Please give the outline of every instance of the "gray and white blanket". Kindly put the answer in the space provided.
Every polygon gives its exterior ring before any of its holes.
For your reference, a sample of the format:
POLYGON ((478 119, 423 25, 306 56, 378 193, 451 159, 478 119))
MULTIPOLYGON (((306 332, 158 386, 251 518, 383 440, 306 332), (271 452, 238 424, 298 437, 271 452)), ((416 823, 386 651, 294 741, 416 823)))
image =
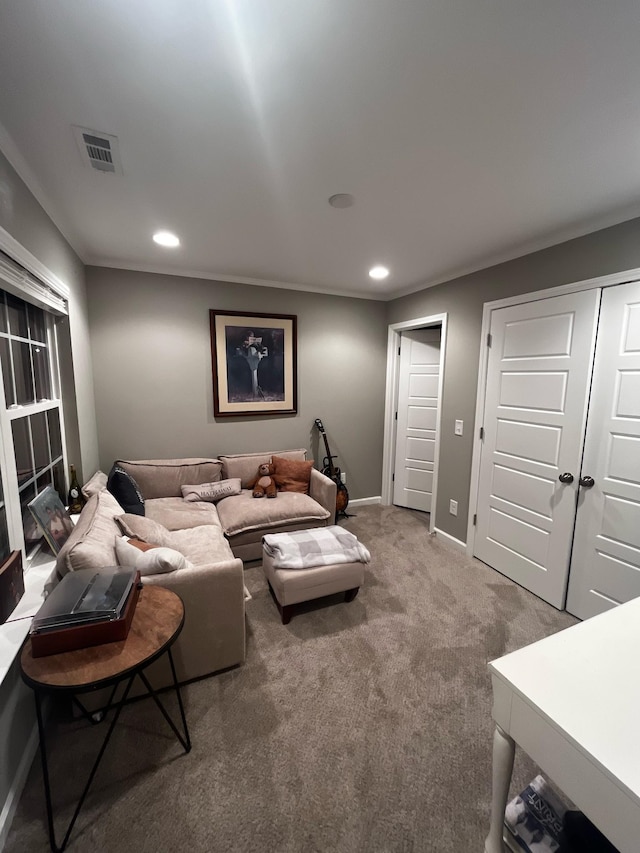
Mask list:
POLYGON ((336 525, 287 533, 269 534, 263 536, 264 551, 272 557, 274 568, 281 569, 301 569, 341 563, 357 562, 368 563, 370 559, 370 553, 353 534, 336 525))

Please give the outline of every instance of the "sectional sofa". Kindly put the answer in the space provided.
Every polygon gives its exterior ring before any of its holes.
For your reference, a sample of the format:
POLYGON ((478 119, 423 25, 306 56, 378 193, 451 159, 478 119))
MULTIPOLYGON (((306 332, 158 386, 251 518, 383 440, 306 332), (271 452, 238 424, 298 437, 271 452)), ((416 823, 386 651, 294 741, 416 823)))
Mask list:
MULTIPOLYGON (((117 465, 133 479, 142 499, 144 514, 126 512, 107 488, 107 476, 98 471, 85 486, 87 501, 70 536, 57 557, 56 568, 59 577, 74 569, 116 567, 123 537, 141 547, 143 543, 176 552, 184 558, 177 569, 165 564, 161 572, 142 576, 143 583, 162 585, 180 594, 185 606, 185 625, 173 651, 179 681, 185 682, 241 663, 245 660, 245 624, 243 562, 261 558, 261 542, 263 534, 333 524, 336 496, 335 483, 307 464, 298 466, 308 471, 308 492, 281 490, 275 499, 255 499, 247 487, 262 462, 280 459, 296 464, 305 462, 305 450, 287 451, 229 455, 218 458, 196 458, 153 460, 118 460, 117 465), (189 487, 224 483, 234 481, 238 493, 221 497, 217 502, 194 500, 189 487), (183 498, 183 486, 190 499, 183 498)), ((167 662, 162 658, 149 670, 156 686, 169 684, 170 674, 167 662)), ((135 564, 135 555, 128 564, 135 564)))

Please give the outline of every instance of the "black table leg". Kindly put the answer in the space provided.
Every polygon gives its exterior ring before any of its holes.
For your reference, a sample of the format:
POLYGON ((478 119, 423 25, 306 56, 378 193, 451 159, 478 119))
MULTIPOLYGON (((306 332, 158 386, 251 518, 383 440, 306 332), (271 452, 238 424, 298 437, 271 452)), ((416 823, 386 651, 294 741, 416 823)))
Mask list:
POLYGON ((35 690, 35 698, 40 747, 40 751, 44 782, 49 838, 52 853, 62 853, 67 844, 74 825, 91 786, 101 760, 119 717, 121 711, 135 678, 135 673, 129 679, 122 697, 118 703, 112 720, 106 735, 74 813, 67 829, 60 847, 56 843, 48 768, 45 739, 45 729, 42 717, 40 690, 35 690))
POLYGON ((167 653, 169 658, 173 680, 173 685, 177 696, 182 722, 184 737, 178 730, 176 726, 161 702, 156 690, 152 686, 142 670, 138 673, 148 692, 155 702, 167 722, 183 747, 186 753, 190 752, 191 748, 191 742, 179 685, 177 678, 171 648, 167 648, 167 653))
POLYGON ((113 700, 120 682, 117 682, 113 687, 108 700, 103 707, 93 712, 89 712, 82 702, 78 698, 76 695, 71 696, 72 701, 80 711, 86 720, 93 725, 103 721, 108 711, 112 706, 113 700))

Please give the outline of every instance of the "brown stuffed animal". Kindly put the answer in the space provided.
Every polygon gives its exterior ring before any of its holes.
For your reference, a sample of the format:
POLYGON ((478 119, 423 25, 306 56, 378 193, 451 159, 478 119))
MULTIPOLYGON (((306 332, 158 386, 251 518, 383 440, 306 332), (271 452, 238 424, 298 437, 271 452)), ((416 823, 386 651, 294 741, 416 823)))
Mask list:
POLYGON ((272 476, 275 467, 270 463, 264 463, 259 466, 256 476, 246 486, 253 489, 253 498, 260 498, 265 496, 265 493, 268 498, 275 498, 277 494, 276 483, 272 476))

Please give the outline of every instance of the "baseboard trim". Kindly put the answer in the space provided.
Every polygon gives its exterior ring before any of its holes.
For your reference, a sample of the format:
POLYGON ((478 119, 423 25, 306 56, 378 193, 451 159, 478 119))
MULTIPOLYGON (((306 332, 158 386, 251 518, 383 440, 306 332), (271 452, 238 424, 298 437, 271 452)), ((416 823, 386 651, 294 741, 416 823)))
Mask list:
POLYGON ((466 553, 467 549, 466 543, 435 527, 434 532, 435 534, 457 550, 461 551, 466 553))
POLYGON ((362 506, 371 505, 380 505, 382 500, 381 496, 371 496, 371 497, 349 500, 347 509, 350 507, 362 506))
POLYGON ((4 849, 15 813, 34 758, 38 747, 38 730, 36 724, 33 729, 25 748, 17 771, 14 777, 0 815, 0 852, 4 849))

